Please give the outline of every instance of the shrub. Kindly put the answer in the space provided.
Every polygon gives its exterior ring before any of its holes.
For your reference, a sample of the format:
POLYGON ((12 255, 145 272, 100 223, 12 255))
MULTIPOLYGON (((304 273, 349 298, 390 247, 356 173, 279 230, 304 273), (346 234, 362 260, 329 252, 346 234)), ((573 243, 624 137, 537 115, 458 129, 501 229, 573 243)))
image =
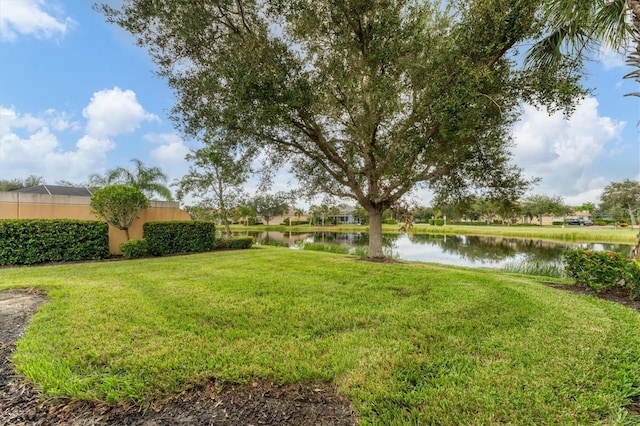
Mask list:
POLYGON ((93 212, 96 217, 104 219, 107 223, 125 232, 127 241, 129 239, 129 229, 134 221, 138 219, 140 211, 149 207, 149 201, 142 191, 136 188, 124 185, 113 185, 95 190, 91 198, 90 204, 93 212))
POLYGON ((444 226, 444 219, 430 219, 429 222, 430 225, 439 226, 444 226))
POLYGON ((235 237, 228 240, 227 239, 228 247, 228 248, 233 249, 248 249, 252 247, 254 239, 253 240, 253 237, 246 236, 248 237, 235 237))
POLYGON ((134 239, 121 243, 119 247, 123 254, 123 257, 129 259, 134 259, 144 257, 148 254, 148 245, 146 239, 134 239))
POLYGON ((214 249, 248 249, 252 247, 253 243, 253 237, 246 236, 244 237, 222 238, 216 238, 214 245, 214 249))
POLYGON ((110 257, 109 247, 108 225, 102 222, 94 221, 66 220, 24 219, 20 220, 0 220, 0 265, 25 264, 25 265, 49 262, 96 260, 110 257))
POLYGON ((149 253, 156 256, 175 253, 198 252, 210 251, 214 249, 215 239, 215 226, 213 222, 203 221, 166 221, 164 222, 148 222, 143 225, 143 235, 148 244, 149 253))
POLYGON ((394 225, 398 223, 397 222, 395 219, 389 218, 390 219, 385 219, 384 222, 386 224, 394 225))
POLYGON ((619 253, 607 251, 602 252, 578 249, 565 251, 564 256, 566 265, 565 270, 568 276, 575 280, 577 284, 586 286, 598 292, 606 291, 610 289, 618 288, 628 291, 631 297, 635 297, 640 294, 640 267, 637 261, 630 259, 619 253))

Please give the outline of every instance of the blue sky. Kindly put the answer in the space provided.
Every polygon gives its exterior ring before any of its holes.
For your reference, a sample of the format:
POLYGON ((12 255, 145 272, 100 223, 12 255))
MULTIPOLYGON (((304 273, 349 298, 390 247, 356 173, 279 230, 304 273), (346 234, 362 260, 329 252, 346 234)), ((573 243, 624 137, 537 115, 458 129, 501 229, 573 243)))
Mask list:
MULTIPOLYGON (((167 117, 175 99, 164 81, 154 75, 154 67, 145 50, 136 47, 131 37, 116 26, 106 23, 103 16, 91 9, 92 0, 0 0, 0 179, 22 178, 31 174, 41 176, 50 184, 60 181, 85 182, 91 173, 99 173, 118 166, 127 166, 131 159, 138 158, 148 165, 160 166, 173 180, 181 177, 189 167, 184 158, 189 149, 197 147, 196 142, 182 140, 167 117)), ((562 196, 567 203, 598 202, 602 188, 612 181, 640 178, 640 98, 622 96, 626 93, 640 91, 635 82, 620 78, 629 71, 621 55, 609 52, 589 64, 586 84, 594 93, 579 104, 574 115, 568 120, 525 105, 522 118, 514 127, 514 162, 524 168, 526 175, 541 177, 542 181, 533 192, 562 196)), ((290 179, 281 173, 275 189, 285 189, 290 179)), ((428 192, 417 192, 425 205, 429 200, 428 192)))

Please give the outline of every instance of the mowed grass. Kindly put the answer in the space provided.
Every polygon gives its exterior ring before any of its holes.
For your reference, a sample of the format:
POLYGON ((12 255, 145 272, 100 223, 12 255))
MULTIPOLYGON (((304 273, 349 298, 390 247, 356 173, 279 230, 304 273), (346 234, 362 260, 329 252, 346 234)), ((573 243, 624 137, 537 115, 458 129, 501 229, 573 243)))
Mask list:
POLYGON ((46 289, 51 300, 33 318, 25 336, 20 340, 13 360, 18 370, 39 386, 46 395, 111 401, 148 399, 183 390, 202 381, 292 383, 334 382, 352 401, 362 424, 451 424, 636 424, 639 420, 623 408, 640 393, 640 315, 635 311, 597 299, 548 288, 535 279, 502 273, 414 263, 400 264, 369 263, 338 254, 270 248, 255 249, 131 261, 0 269, 0 288, 35 287, 46 289))

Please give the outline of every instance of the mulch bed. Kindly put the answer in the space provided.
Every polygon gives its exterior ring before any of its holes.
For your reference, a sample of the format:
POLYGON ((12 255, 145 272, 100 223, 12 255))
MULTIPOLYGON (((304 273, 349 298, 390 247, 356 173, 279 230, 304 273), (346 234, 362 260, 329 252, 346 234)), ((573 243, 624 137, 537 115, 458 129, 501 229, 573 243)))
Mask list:
POLYGON ((604 299, 613 302, 621 304, 637 311, 640 313, 640 299, 631 300, 628 293, 615 289, 605 292, 598 293, 587 287, 575 285, 567 285, 548 282, 544 284, 550 287, 573 292, 573 293, 587 295, 604 299))

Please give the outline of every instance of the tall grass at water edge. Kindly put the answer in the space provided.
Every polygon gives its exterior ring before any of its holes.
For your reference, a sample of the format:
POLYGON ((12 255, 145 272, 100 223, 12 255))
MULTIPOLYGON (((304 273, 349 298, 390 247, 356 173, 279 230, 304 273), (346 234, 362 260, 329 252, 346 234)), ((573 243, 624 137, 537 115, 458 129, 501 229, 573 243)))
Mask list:
POLYGON ((336 244, 310 243, 312 242, 301 242, 296 244, 296 248, 303 250, 326 252, 330 253, 339 254, 345 254, 352 255, 360 257, 366 257, 368 253, 368 248, 364 246, 357 246, 353 247, 336 244))
POLYGON ((517 260, 506 263, 503 267, 502 270, 509 273, 518 273, 527 275, 558 278, 566 278, 564 271, 564 264, 560 262, 545 262, 521 260, 517 260))

